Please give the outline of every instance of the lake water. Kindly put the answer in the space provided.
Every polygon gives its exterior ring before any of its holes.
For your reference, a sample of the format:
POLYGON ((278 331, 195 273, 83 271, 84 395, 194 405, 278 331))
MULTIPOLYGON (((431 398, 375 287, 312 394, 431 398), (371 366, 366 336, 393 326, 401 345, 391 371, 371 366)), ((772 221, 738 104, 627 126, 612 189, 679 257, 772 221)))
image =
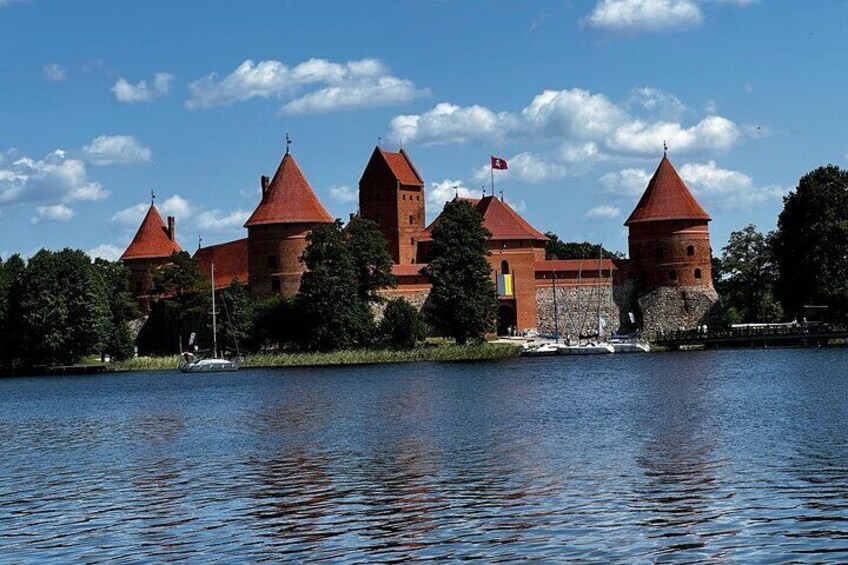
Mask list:
POLYGON ((0 379, 0 563, 241 563, 556 562, 637 563, 710 561, 723 563, 848 562, 848 349, 715 352, 526 360, 484 364, 420 364, 321 369, 258 370, 216 375, 149 373, 83 377, 0 379))

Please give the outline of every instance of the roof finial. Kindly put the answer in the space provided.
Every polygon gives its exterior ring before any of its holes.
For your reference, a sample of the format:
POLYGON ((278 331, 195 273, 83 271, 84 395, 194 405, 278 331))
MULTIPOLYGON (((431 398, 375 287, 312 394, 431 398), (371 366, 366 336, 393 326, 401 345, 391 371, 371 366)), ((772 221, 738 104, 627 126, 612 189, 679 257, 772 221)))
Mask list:
POLYGON ((198 235, 198 249, 199 251, 202 247, 203 238, 202 235, 198 235))
POLYGON ((286 142, 286 155, 290 154, 290 147, 292 143, 292 141, 288 133, 285 134, 286 142))
POLYGON ((150 193, 151 197, 151 206, 154 204, 155 198, 156 197, 154 189, 151 189, 150 193))
POLYGON ((458 199, 459 197, 459 185, 457 184, 452 187, 455 191, 455 199, 458 199))
POLYGON ((663 143, 664 151, 664 157, 667 157, 668 148, 667 143, 664 139, 663 143))
POLYGON ((403 151, 403 138, 401 137, 399 137, 399 150, 402 151, 403 151))
POLYGON ((380 136, 379 135, 377 140, 378 144, 378 148, 379 146, 382 150, 382 137, 380 136))

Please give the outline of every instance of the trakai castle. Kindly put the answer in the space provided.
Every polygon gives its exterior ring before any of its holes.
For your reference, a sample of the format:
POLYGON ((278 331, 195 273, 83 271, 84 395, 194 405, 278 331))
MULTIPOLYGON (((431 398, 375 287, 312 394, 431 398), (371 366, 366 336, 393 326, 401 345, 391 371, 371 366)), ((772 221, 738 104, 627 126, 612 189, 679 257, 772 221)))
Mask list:
MULTIPOLYGON (((499 296, 498 332, 534 330, 550 334, 556 325, 562 335, 594 332, 598 325, 598 311, 608 330, 642 328, 649 336, 665 330, 701 326, 717 298, 711 275, 711 249, 708 227, 711 218, 698 203, 665 155, 641 198, 625 223, 629 230, 629 260, 598 259, 562 260, 546 256, 546 238, 504 201, 489 195, 473 202, 490 234, 490 261, 499 296)), ((247 237, 198 249, 195 255, 207 277, 214 260, 216 290, 236 282, 247 285, 257 299, 275 294, 292 295, 297 292, 304 267, 300 260, 308 233, 315 225, 333 222, 292 155, 287 151, 273 177, 261 176, 261 200, 245 224, 247 237)), ((384 291, 387 296, 401 296, 420 308, 426 303, 430 287, 426 271, 432 229, 439 219, 426 226, 424 180, 406 151, 390 152, 376 147, 359 181, 359 215, 380 225, 394 263, 398 286, 384 291)), ((138 298, 148 295, 152 287, 151 268, 167 263, 172 253, 181 250, 176 238, 174 217, 164 220, 152 204, 131 243, 121 258, 131 271, 131 289, 138 298)))

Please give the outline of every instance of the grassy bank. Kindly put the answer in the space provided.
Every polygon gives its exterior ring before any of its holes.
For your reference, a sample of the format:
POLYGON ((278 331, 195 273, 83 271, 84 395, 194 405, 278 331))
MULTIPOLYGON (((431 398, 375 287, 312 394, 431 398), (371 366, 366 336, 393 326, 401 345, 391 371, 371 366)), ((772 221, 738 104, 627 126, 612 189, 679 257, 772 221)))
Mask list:
MULTIPOLYGON (((517 357, 519 350, 514 345, 485 343, 474 345, 462 346, 445 344, 436 346, 421 347, 408 351, 380 350, 355 350, 324 353, 285 353, 244 355, 242 367, 253 368, 311 366, 352 365, 361 364, 436 361, 488 361, 517 357)), ((164 357, 141 357, 114 364, 115 370, 138 371, 175 369, 180 359, 176 356, 164 357)))

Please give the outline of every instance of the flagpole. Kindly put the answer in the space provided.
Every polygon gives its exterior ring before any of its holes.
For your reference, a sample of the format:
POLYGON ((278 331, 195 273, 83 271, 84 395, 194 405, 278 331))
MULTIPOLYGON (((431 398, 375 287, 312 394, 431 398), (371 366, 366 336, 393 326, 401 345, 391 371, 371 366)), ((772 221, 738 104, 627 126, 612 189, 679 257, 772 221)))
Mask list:
POLYGON ((494 183, 494 169, 493 162, 494 156, 490 157, 490 162, 491 184, 492 196, 493 198, 495 194, 494 183))

